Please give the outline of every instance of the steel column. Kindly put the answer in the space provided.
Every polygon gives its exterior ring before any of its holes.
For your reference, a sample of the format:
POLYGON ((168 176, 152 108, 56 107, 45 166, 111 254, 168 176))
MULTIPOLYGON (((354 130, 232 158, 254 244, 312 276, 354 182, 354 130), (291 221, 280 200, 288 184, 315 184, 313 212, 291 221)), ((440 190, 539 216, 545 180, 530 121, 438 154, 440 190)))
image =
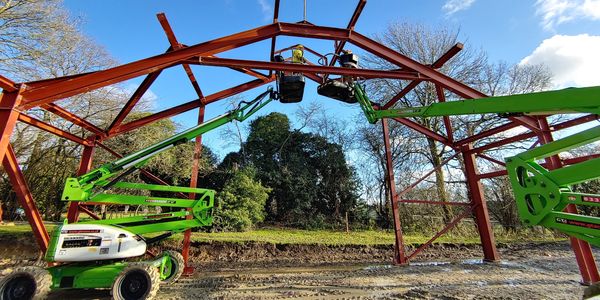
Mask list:
MULTIPOLYGON (((454 143, 453 129, 451 121, 449 116, 442 116, 445 129, 447 136, 447 138, 450 143, 454 143)), ((446 102, 446 99, 445 95, 444 90, 441 86, 437 85, 436 86, 436 93, 438 98, 438 102, 446 102)))
MULTIPOLYGON (((588 285, 595 283, 600 281, 600 276, 590 245, 586 242, 570 236, 570 243, 575 255, 582 278, 582 283, 588 285)), ((554 140, 546 118, 544 116, 537 119, 542 130, 539 135, 539 140, 542 145, 553 141, 554 140)), ((560 158, 558 155, 554 155, 545 159, 549 170, 558 169, 562 167, 562 163, 560 158)), ((565 211, 569 213, 577 214, 577 207, 571 204, 566 207, 565 211)))
MULTIPOLYGON (((93 155, 95 151, 95 144, 92 143, 91 145, 84 145, 82 155, 80 162, 79 168, 77 172, 77 176, 80 176, 88 172, 91 168, 93 159, 93 155)), ((79 210, 80 206, 79 202, 75 201, 70 201, 67 214, 67 219, 69 223, 73 223, 78 221, 79 217, 79 210)))
POLYGON ((386 161, 386 179, 388 187, 390 199, 391 200, 394 225, 395 239, 395 249, 394 264, 403 264, 407 263, 405 255, 403 237, 401 224, 399 214, 398 196, 396 192, 395 180, 394 177, 393 162, 391 146, 389 136, 389 125, 387 119, 382 119, 382 125, 384 142, 386 161))
POLYGON ((475 155, 469 151, 473 148, 471 144, 468 144, 462 148, 462 152, 466 174, 467 184, 469 191, 469 197, 471 200, 472 207, 484 254, 484 261, 496 261, 500 259, 496 246, 486 202, 483 192, 483 188, 480 181, 479 181, 475 155))
POLYGON ((24 89, 24 85, 20 85, 22 86, 17 90, 12 91, 4 90, 0 96, 0 160, 3 160, 9 146, 11 136, 13 132, 20 113, 16 108, 20 103, 22 98, 20 94, 24 89))
POLYGON ((7 174, 21 206, 24 210, 28 221, 41 251, 44 253, 47 249, 49 241, 49 236, 44 224, 41 216, 37 208, 33 197, 31 194, 26 181, 20 168, 16 157, 11 145, 9 143, 5 151, 6 153, 3 159, 3 166, 7 174))
MULTIPOLYGON (((202 135, 200 135, 195 138, 195 145, 194 149, 192 171, 190 183, 190 188, 196 188, 197 186, 199 166, 200 159, 202 155, 202 135)), ((184 236, 182 253, 184 260, 185 264, 184 275, 191 275, 194 271, 193 266, 189 265, 189 252, 191 241, 191 229, 185 230, 184 236)), ((206 106, 202 105, 199 110, 198 117, 198 124, 204 123, 205 107, 206 106)), ((196 196, 194 193, 190 193, 188 196, 190 200, 194 200, 196 196)), ((192 217, 190 214, 186 219, 191 219, 192 217)))

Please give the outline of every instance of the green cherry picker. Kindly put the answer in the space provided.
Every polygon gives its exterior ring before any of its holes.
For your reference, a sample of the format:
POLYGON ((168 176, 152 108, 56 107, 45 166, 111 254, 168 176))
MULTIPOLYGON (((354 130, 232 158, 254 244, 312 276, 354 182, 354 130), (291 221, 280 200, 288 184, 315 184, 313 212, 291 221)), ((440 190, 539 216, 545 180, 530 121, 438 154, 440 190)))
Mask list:
POLYGON ((76 178, 67 178, 61 200, 98 204, 135 205, 169 208, 169 212, 165 212, 101 220, 93 220, 62 224, 52 232, 49 246, 44 259, 53 266, 47 268, 27 267, 15 271, 0 282, 0 300, 32 299, 43 299, 49 290, 68 288, 82 289, 93 288, 110 288, 113 299, 150 299, 156 294, 161 283, 173 283, 182 275, 184 262, 180 252, 166 251, 149 261, 134 262, 127 259, 145 255, 148 245, 188 229, 212 224, 211 210, 214 204, 214 191, 206 189, 124 182, 125 177, 139 169, 151 158, 168 149, 187 142, 196 137, 233 121, 244 121, 277 97, 277 93, 270 88, 251 101, 239 103, 238 108, 122 158, 114 162, 105 164, 90 172, 76 178), (141 191, 139 190, 172 193, 194 193, 197 199, 160 197, 123 194, 122 191, 141 191), (150 237, 143 236, 152 233, 160 235, 150 237))
MULTIPOLYGON (((569 205, 600 207, 600 195, 573 192, 570 186, 580 183, 600 178, 600 158, 592 159, 555 170, 548 170, 537 161, 600 140, 600 125, 564 138, 543 145, 505 159, 507 170, 515 197, 519 215, 523 223, 528 226, 539 225, 548 228, 555 229, 596 246, 600 246, 600 217, 570 213, 563 211, 569 205)), ((353 85, 354 96, 359 103, 369 122, 374 123, 381 118, 416 117, 429 117, 497 113, 503 116, 524 115, 572 114, 583 113, 600 114, 600 87, 574 88, 544 92, 458 101, 436 103, 423 107, 414 107, 399 109, 375 110, 359 83, 353 85)))
MULTIPOLYGON (((595 158, 557 169, 551 170, 543 167, 538 161, 600 140, 600 125, 529 150, 506 159, 506 167, 515 197, 519 215, 523 223, 528 226, 537 225, 557 230, 600 247, 600 217, 564 212, 568 205, 600 207, 600 195, 573 192, 572 185, 600 178, 600 158, 595 158)), ((324 82, 318 88, 318 94, 348 103, 358 103, 363 111, 368 121, 373 124, 382 118, 433 117, 495 113, 504 117, 524 115, 578 114, 584 113, 600 115, 600 87, 570 88, 561 90, 515 95, 436 103, 427 106, 396 109, 377 110, 369 99, 360 83, 353 76, 344 76, 324 82)), ((339 57, 340 67, 358 68, 358 57, 347 50, 339 57)))

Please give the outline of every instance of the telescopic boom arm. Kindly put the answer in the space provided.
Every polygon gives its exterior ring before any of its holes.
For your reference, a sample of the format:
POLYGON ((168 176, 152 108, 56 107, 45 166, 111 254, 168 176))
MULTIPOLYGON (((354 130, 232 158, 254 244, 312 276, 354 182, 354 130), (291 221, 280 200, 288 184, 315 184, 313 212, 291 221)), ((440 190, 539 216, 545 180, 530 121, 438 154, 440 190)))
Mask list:
POLYGON ((63 200, 76 201, 86 201, 90 196, 91 190, 98 187, 109 188, 116 184, 117 180, 109 180, 119 174, 118 179, 122 178, 143 166, 148 160, 162 152, 180 144, 185 143, 198 136, 215 129, 234 120, 241 121, 245 120, 266 105, 274 98, 264 99, 274 93, 270 87, 268 90, 249 102, 241 102, 239 107, 229 112, 214 118, 157 143, 136 152, 123 157, 115 162, 105 164, 94 170, 71 180, 66 184, 63 196, 63 200), (73 189, 72 184, 76 181, 79 188, 73 189))
MULTIPOLYGON (((538 225, 555 229, 600 247, 600 217, 563 212, 569 204, 584 206, 600 207, 600 195, 576 193, 571 190, 571 185, 600 178, 600 157, 558 169, 549 170, 540 165, 538 161, 581 146, 593 143, 600 140, 600 126, 598 126, 505 159, 507 172, 510 178, 520 217, 524 224, 529 226, 538 225)), ((353 87, 354 96, 359 103, 370 123, 374 123, 383 118, 430 117, 477 114, 496 113, 502 116, 525 115, 540 115, 572 113, 583 113, 600 114, 600 87, 574 88, 546 92, 458 101, 435 103, 428 106, 385 110, 376 110, 359 84, 355 83, 353 87)))
POLYGON ((162 141, 126 156, 114 162, 105 164, 94 170, 77 178, 68 178, 66 182, 62 197, 63 201, 77 201, 90 204, 107 204, 170 207, 170 212, 140 215, 102 220, 85 221, 80 223, 110 225, 118 225, 135 234, 142 234, 166 231, 166 235, 199 226, 209 226, 212 222, 211 210, 214 204, 214 191, 207 189, 126 182, 122 181, 125 177, 142 167, 149 159, 170 148, 187 142, 196 137, 235 120, 244 121, 277 97, 270 88, 250 102, 241 102, 236 109, 191 128, 162 141), (178 193, 196 194, 196 199, 161 197, 139 195, 139 192, 127 194, 118 194, 108 190, 112 188, 121 190, 133 190, 149 192, 178 193))

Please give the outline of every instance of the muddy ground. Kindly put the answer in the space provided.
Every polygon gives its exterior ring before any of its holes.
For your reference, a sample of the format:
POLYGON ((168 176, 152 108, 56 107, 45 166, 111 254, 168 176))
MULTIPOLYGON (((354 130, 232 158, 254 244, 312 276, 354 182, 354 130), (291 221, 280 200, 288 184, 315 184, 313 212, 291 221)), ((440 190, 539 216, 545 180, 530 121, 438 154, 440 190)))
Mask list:
MULTIPOLYGON (((573 254, 567 243, 498 245, 503 261, 495 263, 484 263, 480 261, 481 249, 477 246, 451 245, 436 245, 421 255, 409 266, 394 266, 389 263, 393 253, 391 246, 354 246, 278 245, 254 243, 241 244, 221 243, 195 243, 192 251, 193 263, 197 271, 192 277, 182 278, 172 286, 162 286, 157 299, 277 299, 290 298, 313 299, 581 299, 585 287, 579 284, 580 278, 573 254)), ((0 267, 7 270, 16 265, 30 264, 36 259, 35 246, 31 241, 3 241, 0 237, 0 267)), ((50 299, 110 299, 109 291, 64 291, 50 293, 50 299)))

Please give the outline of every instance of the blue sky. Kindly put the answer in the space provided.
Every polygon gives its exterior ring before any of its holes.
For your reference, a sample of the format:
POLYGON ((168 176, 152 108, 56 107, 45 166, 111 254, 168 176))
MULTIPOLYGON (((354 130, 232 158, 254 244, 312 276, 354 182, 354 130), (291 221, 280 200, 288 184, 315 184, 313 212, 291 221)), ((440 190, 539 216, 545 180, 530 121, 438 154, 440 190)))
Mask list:
MULTIPOLYGON (((534 1, 512 0, 499 1, 483 0, 439 0, 421 1, 369 0, 356 27, 357 31, 369 35, 381 32, 391 22, 417 22, 433 26, 449 26, 460 29, 461 39, 467 46, 485 50, 492 61, 502 60, 511 63, 546 63, 556 75, 556 87, 596 85, 600 84, 600 76, 595 75, 600 66, 600 28, 600 0, 542 0, 534 1)), ((272 16, 272 0, 176 1, 117 1, 113 0, 97 1, 65 0, 65 4, 74 16, 83 17, 83 31, 106 48, 121 64, 163 53, 169 44, 156 18, 156 13, 165 12, 181 44, 191 45, 269 23, 272 16)), ((182 68, 177 67, 165 71, 151 88, 156 111, 195 99, 195 94, 182 68)), ((317 25, 345 27, 358 1, 308 0, 308 20, 317 25)), ((246 75, 222 68, 193 67, 205 95, 253 79, 246 75)), ((304 106, 314 101, 322 102, 326 108, 342 118, 352 118, 357 112, 357 108, 324 99, 316 94, 316 85, 311 83, 306 86, 304 106)), ((225 53, 221 56, 268 60, 269 42, 263 42, 256 45, 225 53)), ((280 21, 295 22, 302 19, 303 0, 282 0, 280 21)), ((332 43, 291 38, 280 38, 277 47, 286 47, 299 42, 324 53, 332 51, 332 43)), ((204 142, 221 155, 236 148, 222 140, 220 132, 206 134, 204 142)), ((263 112, 280 111, 292 116, 298 106, 275 103, 263 112)), ((196 110, 174 118, 185 128, 193 126, 196 119, 196 110)), ((225 112, 225 103, 207 106, 207 118, 225 112)), ((258 88, 244 95, 249 98, 262 92, 265 88, 258 88)), ((140 78, 124 83, 132 87, 141 82, 140 78)))

